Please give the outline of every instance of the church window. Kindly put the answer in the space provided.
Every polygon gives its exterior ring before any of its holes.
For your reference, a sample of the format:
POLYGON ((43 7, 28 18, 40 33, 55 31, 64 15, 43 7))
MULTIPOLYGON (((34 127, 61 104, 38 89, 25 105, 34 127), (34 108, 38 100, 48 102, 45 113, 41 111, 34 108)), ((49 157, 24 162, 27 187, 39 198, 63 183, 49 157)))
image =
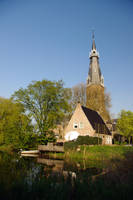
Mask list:
POLYGON ((76 129, 78 128, 78 123, 73 123, 73 128, 76 129))

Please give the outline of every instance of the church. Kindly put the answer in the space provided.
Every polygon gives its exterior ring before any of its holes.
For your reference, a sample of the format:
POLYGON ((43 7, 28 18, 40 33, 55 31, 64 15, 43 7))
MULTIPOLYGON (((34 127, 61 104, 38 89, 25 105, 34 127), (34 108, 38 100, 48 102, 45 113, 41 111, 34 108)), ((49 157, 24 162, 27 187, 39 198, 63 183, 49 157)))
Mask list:
POLYGON ((93 35, 93 39, 92 48, 89 56, 90 60, 89 72, 88 74, 86 88, 86 105, 87 107, 92 109, 98 112, 102 118, 106 121, 107 121, 110 119, 109 114, 106 107, 105 103, 105 99, 104 82, 104 78, 101 72, 99 62, 99 54, 96 48, 94 36, 93 35))
POLYGON ((99 62, 99 54, 96 48, 94 36, 93 35, 92 48, 89 56, 90 60, 90 64, 89 69, 86 86, 86 107, 82 106, 79 102, 66 128, 65 127, 65 132, 64 137, 65 141, 69 141, 75 139, 79 136, 84 136, 88 135, 94 137, 98 137, 102 138, 103 145, 104 144, 112 144, 112 135, 107 126, 105 122, 109 119, 108 113, 106 109, 105 103, 104 88, 104 78, 101 72, 99 62))

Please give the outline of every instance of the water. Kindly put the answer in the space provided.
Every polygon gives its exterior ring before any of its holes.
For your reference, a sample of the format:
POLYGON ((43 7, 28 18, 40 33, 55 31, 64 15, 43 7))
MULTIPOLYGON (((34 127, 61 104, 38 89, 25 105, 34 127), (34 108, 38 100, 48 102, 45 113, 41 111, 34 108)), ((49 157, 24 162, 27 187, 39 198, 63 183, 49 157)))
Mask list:
MULTIPOLYGON (((108 173, 105 166, 106 162, 93 162, 85 160, 76 161, 58 160, 50 159, 46 156, 40 157, 23 157, 18 154, 14 154, 0 153, 0 200, 11 200, 9 199, 18 200, 25 199, 32 200, 49 199, 53 200, 59 199, 63 200, 80 199, 99 199, 97 200, 106 199, 130 199, 130 195, 132 195, 132 189, 133 177, 132 166, 133 160, 131 155, 129 162, 128 160, 124 164, 124 168, 122 162, 120 168, 120 164, 117 160, 118 169, 112 171, 108 173)), ((110 164, 113 167, 112 163, 108 163, 108 168, 110 164)))
POLYGON ((70 199, 73 195, 75 184, 75 180, 83 182, 82 178, 87 176, 87 182, 89 177, 95 176, 103 171, 95 167, 86 167, 86 162, 69 162, 65 160, 59 160, 49 159, 48 156, 38 157, 23 157, 18 154, 14 154, 0 153, 0 199, 5 200, 15 199, 19 200, 24 199, 53 199, 70 199))
POLYGON ((93 176, 98 174, 102 172, 102 168, 97 168, 94 166, 88 166, 86 162, 87 161, 75 162, 69 161, 69 162, 65 160, 49 159, 46 155, 41 157, 37 156, 33 157, 22 157, 22 156, 18 154, 14 154, 0 153, 0 180, 6 180, 7 184, 10 184, 14 178, 17 179, 21 178, 22 176, 26 179, 34 178, 39 177, 47 177, 53 175, 61 175, 65 177, 69 176, 70 174, 73 178, 77 178, 86 172, 88 176, 93 176))

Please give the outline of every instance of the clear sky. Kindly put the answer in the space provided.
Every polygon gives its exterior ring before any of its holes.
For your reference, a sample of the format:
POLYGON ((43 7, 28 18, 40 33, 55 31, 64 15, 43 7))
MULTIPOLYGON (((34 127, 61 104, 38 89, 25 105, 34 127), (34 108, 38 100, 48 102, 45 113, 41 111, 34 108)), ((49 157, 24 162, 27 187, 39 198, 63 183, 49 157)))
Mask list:
POLYGON ((81 82, 87 83, 86 82, 89 66, 89 60, 88 56, 92 45, 92 37, 91 30, 95 29, 95 38, 97 49, 100 54, 100 65, 105 81, 105 85, 112 98, 112 104, 111 113, 118 114, 121 109, 132 110, 133 112, 133 0, 0 0, 0 96, 8 98, 18 89, 21 87, 25 87, 33 80, 40 80, 45 79, 54 80, 58 80, 62 79, 65 83, 65 87, 71 87, 81 82))

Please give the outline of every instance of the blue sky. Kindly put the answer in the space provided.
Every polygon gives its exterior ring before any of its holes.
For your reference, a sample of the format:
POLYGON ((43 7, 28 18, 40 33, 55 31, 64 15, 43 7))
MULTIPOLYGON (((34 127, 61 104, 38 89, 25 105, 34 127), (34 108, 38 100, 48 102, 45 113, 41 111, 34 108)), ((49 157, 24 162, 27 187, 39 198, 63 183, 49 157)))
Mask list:
POLYGON ((107 90, 111 94, 112 104, 111 113, 115 114, 119 113, 121 109, 132 110, 133 112, 133 0, 0 0, 0 96, 8 98, 18 89, 21 87, 25 87, 33 80, 43 80, 41 79, 58 80, 63 79, 66 87, 71 87, 81 82, 86 82, 89 66, 89 61, 88 57, 92 42, 92 37, 91 30, 95 29, 95 37, 97 49, 100 54, 100 65, 102 73, 103 73, 107 90))

